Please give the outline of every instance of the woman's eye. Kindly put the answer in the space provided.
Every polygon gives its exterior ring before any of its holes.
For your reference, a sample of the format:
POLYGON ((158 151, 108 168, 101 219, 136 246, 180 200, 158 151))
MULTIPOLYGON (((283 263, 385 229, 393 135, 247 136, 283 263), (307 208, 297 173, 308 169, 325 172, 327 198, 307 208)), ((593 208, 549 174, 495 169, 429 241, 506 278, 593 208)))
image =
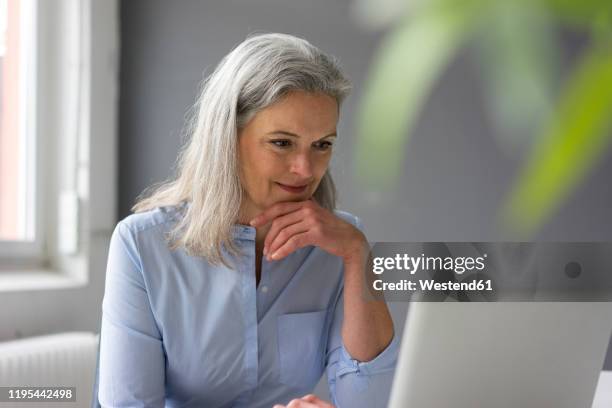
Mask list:
POLYGON ((269 143, 271 143, 276 146, 282 148, 290 146, 290 141, 288 140, 274 140, 269 143))
POLYGON ((328 141, 322 141, 324 142, 320 142, 315 145, 319 150, 326 150, 330 149, 333 145, 334 144, 328 141))

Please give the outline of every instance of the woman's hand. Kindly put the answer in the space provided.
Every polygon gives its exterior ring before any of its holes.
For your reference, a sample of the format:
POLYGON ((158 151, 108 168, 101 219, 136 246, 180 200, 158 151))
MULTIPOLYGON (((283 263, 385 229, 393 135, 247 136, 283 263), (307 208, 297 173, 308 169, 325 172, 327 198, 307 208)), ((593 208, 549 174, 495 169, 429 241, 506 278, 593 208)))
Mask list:
POLYGON ((273 406, 273 408, 335 408, 332 404, 322 400, 313 394, 309 394, 299 399, 294 399, 290 401, 288 405, 284 406, 279 404, 273 406))
POLYGON ((351 224, 341 219, 328 210, 323 208, 313 200, 308 200, 299 202, 282 202, 273 205, 253 219, 250 224, 255 227, 263 226, 272 220, 271 226, 265 238, 263 254, 270 260, 279 260, 300 248, 310 245, 314 245, 334 255, 341 257, 345 262, 362 259, 369 249, 367 241, 363 233, 351 224))

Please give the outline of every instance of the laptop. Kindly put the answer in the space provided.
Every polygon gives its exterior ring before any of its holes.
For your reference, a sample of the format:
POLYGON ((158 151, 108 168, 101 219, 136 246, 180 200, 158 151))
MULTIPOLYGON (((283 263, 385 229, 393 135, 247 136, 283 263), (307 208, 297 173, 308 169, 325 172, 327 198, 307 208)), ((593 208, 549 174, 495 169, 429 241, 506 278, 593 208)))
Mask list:
POLYGON ((612 302, 502 302, 496 303, 474 302, 415 302, 410 305, 388 408, 585 408, 591 407, 597 383, 612 330, 612 302))

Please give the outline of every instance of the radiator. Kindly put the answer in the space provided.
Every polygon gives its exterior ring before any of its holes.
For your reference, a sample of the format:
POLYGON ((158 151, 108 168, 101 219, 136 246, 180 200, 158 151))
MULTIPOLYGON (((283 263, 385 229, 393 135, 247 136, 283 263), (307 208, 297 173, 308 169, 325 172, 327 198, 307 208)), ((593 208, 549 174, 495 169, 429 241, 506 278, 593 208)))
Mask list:
POLYGON ((6 408, 10 407, 21 408, 31 407, 40 408, 47 406, 58 407, 90 407, 93 383, 95 375, 98 341, 98 335, 86 332, 71 332, 16 340, 5 342, 0 342, 0 386, 31 386, 52 387, 57 386, 76 387, 76 402, 22 402, 12 403, 0 402, 0 408, 6 408))

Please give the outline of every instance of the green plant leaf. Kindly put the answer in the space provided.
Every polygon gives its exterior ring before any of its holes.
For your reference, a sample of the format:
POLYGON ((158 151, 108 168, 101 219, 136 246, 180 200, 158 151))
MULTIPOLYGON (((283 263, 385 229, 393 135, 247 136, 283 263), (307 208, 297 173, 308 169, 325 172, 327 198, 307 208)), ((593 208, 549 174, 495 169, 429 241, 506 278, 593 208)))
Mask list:
POLYGON ((597 163, 610 144, 612 137, 612 49, 604 46, 591 48, 583 58, 567 83, 567 87, 559 102, 558 108, 545 128, 539 142, 535 145, 505 203, 500 213, 501 226, 506 230, 525 238, 530 238, 533 234, 552 214, 597 163))
POLYGON ((609 0, 540 0, 540 2, 556 15, 559 21, 585 28, 589 28, 594 23, 602 18, 609 19, 612 13, 612 6, 609 0))
POLYGON ((484 19, 482 30, 485 34, 478 36, 480 69, 483 73, 485 95, 487 102, 485 106, 497 129, 493 134, 497 137, 501 147, 511 153, 519 151, 532 142, 533 136, 541 122, 550 115, 554 98, 554 89, 558 88, 559 72, 559 54, 553 24, 549 15, 538 2, 493 1, 488 8, 488 18, 484 19))
POLYGON ((385 190, 394 185, 400 176, 405 147, 408 140, 409 132, 433 84, 456 50, 464 41, 471 27, 469 23, 478 13, 475 1, 467 2, 458 8, 456 1, 451 1, 452 7, 433 7, 410 17, 388 34, 380 46, 369 75, 357 117, 356 170, 360 181, 371 188, 385 190))

